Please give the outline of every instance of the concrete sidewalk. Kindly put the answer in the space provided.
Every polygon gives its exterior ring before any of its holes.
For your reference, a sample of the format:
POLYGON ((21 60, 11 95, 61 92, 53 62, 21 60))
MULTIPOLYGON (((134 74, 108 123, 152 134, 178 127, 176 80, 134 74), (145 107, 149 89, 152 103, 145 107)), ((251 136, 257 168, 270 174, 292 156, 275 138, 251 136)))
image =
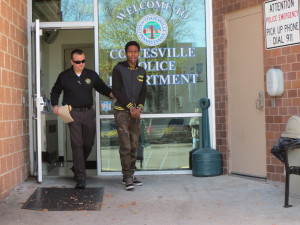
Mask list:
POLYGON ((0 224, 11 225, 76 225, 93 224, 108 225, 202 225, 261 225, 300 225, 300 199, 290 197, 291 208, 284 208, 284 184, 269 183, 238 177, 225 175, 213 177, 195 177, 191 175, 151 175, 138 177, 145 183, 140 187, 136 187, 134 191, 126 191, 121 183, 121 176, 96 176, 87 178, 87 187, 105 187, 102 207, 100 211, 39 211, 20 209, 37 187, 74 187, 74 182, 71 177, 45 177, 42 184, 37 184, 35 180, 26 181, 16 188, 0 205, 0 224))

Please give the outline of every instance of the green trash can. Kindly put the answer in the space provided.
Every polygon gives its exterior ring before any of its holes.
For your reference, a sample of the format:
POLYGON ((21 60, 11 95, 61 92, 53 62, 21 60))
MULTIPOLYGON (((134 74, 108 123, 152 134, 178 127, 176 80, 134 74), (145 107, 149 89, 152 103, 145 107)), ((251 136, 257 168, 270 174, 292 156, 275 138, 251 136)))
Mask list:
POLYGON ((202 148, 200 148, 192 153, 192 174, 195 176, 214 176, 221 175, 222 173, 222 162, 221 153, 220 153, 216 150, 211 148, 210 143, 209 124, 208 109, 210 106, 210 100, 206 98, 202 98, 201 100, 200 98, 199 104, 202 109, 202 148))

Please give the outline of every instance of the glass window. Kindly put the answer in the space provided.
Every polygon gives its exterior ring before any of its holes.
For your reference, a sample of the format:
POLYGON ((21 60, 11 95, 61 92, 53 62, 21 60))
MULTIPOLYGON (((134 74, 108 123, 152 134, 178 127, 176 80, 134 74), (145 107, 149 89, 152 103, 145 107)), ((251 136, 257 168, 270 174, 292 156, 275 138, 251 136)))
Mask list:
MULTIPOLYGON (((111 84, 111 75, 113 67, 120 61, 126 60, 124 48, 125 44, 131 40, 135 40, 139 42, 142 48, 140 54, 139 65, 145 68, 147 72, 147 82, 148 92, 147 99, 145 104, 144 113, 156 114, 175 113, 193 113, 198 105, 199 98, 207 97, 206 61, 205 4, 205 0, 174 0, 172 3, 164 1, 113 0, 107 1, 99 0, 99 41, 100 75, 106 83, 111 84)), ((101 108, 100 109, 101 114, 112 114, 112 108, 101 108)))
MULTIPOLYGON (((198 131, 201 126, 199 104, 199 99, 207 97, 207 76, 205 12, 205 0, 174 0, 170 2, 160 0, 156 1, 128 0, 98 0, 99 40, 99 70, 101 78, 110 86, 113 67, 119 62, 126 60, 124 47, 128 41, 134 40, 139 42, 141 47, 139 65, 145 68, 147 75, 147 84, 148 92, 143 114, 156 114, 155 118, 145 118, 141 120, 140 145, 138 155, 142 152, 143 160, 138 159, 136 167, 140 170, 180 170, 189 169, 190 151, 196 146, 201 146, 201 136, 198 131), (197 113, 198 117, 195 125, 195 118, 185 116, 186 113, 197 113), (164 114, 174 114, 174 118, 164 118, 164 114), (175 115, 181 114, 179 117, 175 115)), ((118 136, 115 127, 114 119, 108 119, 100 119, 101 151, 102 171, 120 171, 119 146, 118 136)), ((113 103, 100 95, 100 115, 113 115, 113 103)))
MULTIPOLYGON (((185 169, 189 169, 189 153, 193 148, 194 137, 199 140, 199 126, 192 125, 193 118, 157 118, 153 119, 142 119, 140 124, 141 130, 139 141, 140 145, 140 152, 138 155, 137 165, 138 170, 162 170, 185 169)), ((121 171, 119 153, 119 142, 114 120, 112 119, 104 119, 100 121, 101 127, 101 147, 102 171, 121 171)))
POLYGON ((33 21, 40 18, 40 21, 45 22, 72 21, 93 21, 93 0, 32 0, 33 17, 32 15, 33 21))

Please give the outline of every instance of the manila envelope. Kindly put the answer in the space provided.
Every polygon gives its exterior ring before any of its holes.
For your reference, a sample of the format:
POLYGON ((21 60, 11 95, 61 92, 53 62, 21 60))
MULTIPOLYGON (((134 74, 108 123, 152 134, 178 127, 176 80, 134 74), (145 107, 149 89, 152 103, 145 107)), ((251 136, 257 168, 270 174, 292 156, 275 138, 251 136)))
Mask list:
POLYGON ((68 105, 64 105, 64 106, 59 107, 59 115, 64 122, 65 123, 73 122, 74 121, 70 114, 69 107, 68 105))

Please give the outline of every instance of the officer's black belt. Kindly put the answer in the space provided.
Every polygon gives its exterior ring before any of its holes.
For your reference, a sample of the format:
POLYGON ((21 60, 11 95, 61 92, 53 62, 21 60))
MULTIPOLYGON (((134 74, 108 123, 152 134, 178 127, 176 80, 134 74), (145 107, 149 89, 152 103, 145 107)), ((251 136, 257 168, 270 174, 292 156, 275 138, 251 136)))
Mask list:
POLYGON ((77 111, 87 111, 93 108, 91 107, 93 106, 90 106, 86 107, 72 107, 72 110, 77 111))

